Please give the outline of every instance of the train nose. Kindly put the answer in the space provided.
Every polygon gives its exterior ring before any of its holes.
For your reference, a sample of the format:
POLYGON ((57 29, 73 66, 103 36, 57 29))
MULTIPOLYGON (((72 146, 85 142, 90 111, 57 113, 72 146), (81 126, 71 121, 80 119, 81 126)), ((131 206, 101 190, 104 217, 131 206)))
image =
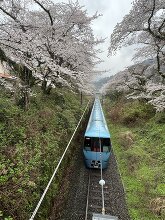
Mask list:
POLYGON ((91 167, 94 168, 100 168, 101 166, 101 162, 96 160, 92 160, 91 163, 91 167))

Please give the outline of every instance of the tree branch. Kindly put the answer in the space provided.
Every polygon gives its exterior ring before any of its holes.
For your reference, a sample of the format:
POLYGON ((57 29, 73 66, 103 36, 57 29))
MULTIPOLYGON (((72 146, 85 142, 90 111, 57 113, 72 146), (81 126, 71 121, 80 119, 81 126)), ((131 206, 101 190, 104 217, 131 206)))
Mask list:
POLYGON ((20 23, 21 22, 17 20, 17 18, 8 12, 3 8, 0 6, 0 10, 2 11, 11 18, 17 23, 19 23, 20 26, 23 32, 26 32, 26 30, 24 26, 20 23))
POLYGON ((150 17, 149 16, 148 23, 148 30, 151 31, 151 20, 154 14, 155 8, 155 0, 153 0, 153 6, 150 17))
POLYGON ((0 10, 1 10, 10 17, 14 20, 16 21, 17 20, 15 16, 12 15, 3 8, 0 6, 0 10))
POLYGON ((148 23, 148 28, 146 29, 144 29, 144 31, 148 31, 152 36, 158 38, 156 39, 165 40, 165 36, 162 36, 162 33, 160 31, 164 24, 165 20, 164 18, 164 20, 160 27, 159 27, 158 31, 160 35, 159 35, 155 33, 151 30, 151 20, 154 15, 155 7, 156 5, 155 1, 157 0, 153 0, 153 6, 150 17, 149 16, 148 23))
POLYGON ((53 26, 53 21, 52 17, 50 13, 50 10, 47 10, 38 0, 34 0, 34 2, 40 6, 48 15, 51 23, 51 26, 53 26))
MULTIPOLYGON (((158 29, 158 32, 161 34, 163 34, 161 31, 161 30, 163 27, 165 23, 165 18, 162 23, 158 29)), ((165 34, 164 34, 164 35, 165 35, 165 34)))

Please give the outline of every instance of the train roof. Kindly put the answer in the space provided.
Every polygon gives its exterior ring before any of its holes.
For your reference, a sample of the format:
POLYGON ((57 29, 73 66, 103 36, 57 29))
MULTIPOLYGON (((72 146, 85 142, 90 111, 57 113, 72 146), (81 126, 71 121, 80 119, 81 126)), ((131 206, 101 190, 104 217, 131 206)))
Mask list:
POLYGON ((87 128, 85 134, 85 136, 90 137, 97 137, 106 138, 110 138, 110 134, 105 119, 101 105, 100 101, 97 97, 94 102, 94 103, 89 120, 87 128))

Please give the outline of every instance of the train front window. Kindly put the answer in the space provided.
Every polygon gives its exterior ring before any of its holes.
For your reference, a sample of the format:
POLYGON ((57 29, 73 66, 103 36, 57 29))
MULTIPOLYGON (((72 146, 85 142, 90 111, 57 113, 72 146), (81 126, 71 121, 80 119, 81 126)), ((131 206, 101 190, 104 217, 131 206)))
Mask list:
POLYGON ((102 138, 100 139, 96 137, 89 138, 91 137, 85 137, 84 144, 84 149, 88 151, 100 152, 100 142, 101 144, 101 152, 109 152, 111 148, 111 143, 109 138, 102 138))
POLYGON ((100 150, 100 145, 99 138, 92 138, 92 151, 99 152, 100 150))
POLYGON ((90 151, 91 151, 91 138, 89 137, 85 137, 84 146, 85 150, 90 151))
POLYGON ((111 147, 111 143, 109 138, 102 138, 101 141, 102 147, 102 151, 105 152, 109 152, 111 147))

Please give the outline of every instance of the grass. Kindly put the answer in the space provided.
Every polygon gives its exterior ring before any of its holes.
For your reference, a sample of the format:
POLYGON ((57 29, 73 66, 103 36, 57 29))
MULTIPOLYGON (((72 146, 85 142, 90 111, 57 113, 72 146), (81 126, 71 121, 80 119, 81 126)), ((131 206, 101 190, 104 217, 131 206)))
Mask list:
POLYGON ((118 161, 119 166, 126 193, 126 198, 129 211, 132 220, 150 220, 164 219, 165 217, 163 208, 165 205, 165 163, 164 165, 165 157, 165 123, 161 123, 164 117, 164 113, 153 115, 153 110, 148 108, 150 106, 142 106, 142 104, 137 102, 131 103, 110 103, 107 99, 106 108, 106 116, 112 137, 113 148, 118 161), (129 132, 132 138, 130 143, 127 135, 125 135, 123 140, 123 134, 128 134, 129 132), (120 114, 116 118, 117 112, 120 108, 120 114), (158 197, 161 202, 157 203, 158 197), (152 207, 153 201, 155 205, 152 207), (118 108, 115 108, 116 104, 118 108))

